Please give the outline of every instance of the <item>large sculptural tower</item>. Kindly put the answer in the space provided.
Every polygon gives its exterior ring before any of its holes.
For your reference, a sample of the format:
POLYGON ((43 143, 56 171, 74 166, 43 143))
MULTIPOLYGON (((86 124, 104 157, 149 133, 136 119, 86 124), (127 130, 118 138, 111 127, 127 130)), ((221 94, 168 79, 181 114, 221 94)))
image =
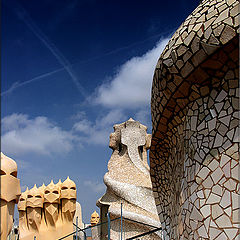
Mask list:
MULTIPOLYGON (((151 135, 147 133, 147 127, 132 119, 120 124, 114 125, 114 132, 110 136, 110 142, 109 147, 113 149, 112 155, 108 164, 108 171, 104 177, 104 182, 107 186, 107 190, 105 194, 97 203, 101 210, 101 222, 105 221, 105 213, 109 212, 112 219, 120 216, 121 202, 123 205, 123 217, 143 223, 142 225, 125 220, 123 229, 126 238, 132 236, 148 231, 152 228, 144 226, 144 223, 158 227, 160 225, 152 191, 152 187, 147 160, 147 150, 149 149, 151 141, 151 135)), ((115 221, 111 223, 111 239, 118 239, 120 232, 120 221, 115 221)), ((154 233, 154 236, 149 236, 149 239, 159 239, 158 235, 154 233)), ((106 229, 101 229, 101 233, 102 237, 106 236, 106 229)))

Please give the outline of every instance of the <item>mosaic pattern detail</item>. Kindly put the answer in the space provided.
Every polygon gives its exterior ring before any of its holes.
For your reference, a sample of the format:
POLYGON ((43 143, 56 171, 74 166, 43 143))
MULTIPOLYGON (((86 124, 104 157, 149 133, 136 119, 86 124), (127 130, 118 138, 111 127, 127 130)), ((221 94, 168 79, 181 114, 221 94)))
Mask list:
POLYGON ((150 169, 154 194, 158 212, 166 239, 236 239, 239 235, 240 217, 239 148, 239 88, 238 55, 239 47, 238 32, 239 2, 235 0, 203 1, 184 22, 172 37, 158 61, 153 80, 151 107, 152 111, 153 137, 150 152, 150 169))
MULTIPOLYGON (((160 223, 155 205, 147 158, 147 150, 149 149, 151 142, 151 134, 147 134, 147 127, 141 124, 141 123, 130 118, 128 121, 114 125, 114 132, 110 134, 109 146, 113 151, 110 159, 108 163, 108 171, 104 176, 104 182, 107 187, 106 193, 98 200, 97 205, 102 211, 104 207, 108 206, 108 212, 113 219, 121 216, 121 202, 122 204, 122 215, 125 219, 124 224, 124 239, 132 237, 139 234, 153 230, 154 227, 160 227, 160 223)), ((120 220, 116 220, 111 223, 111 239, 119 239, 120 233, 120 220)), ((144 237, 147 240, 156 239, 161 239, 161 233, 157 232, 144 237)), ((101 213, 101 222, 104 222, 104 214, 101 213)), ((102 231, 102 238, 106 237, 102 231)))

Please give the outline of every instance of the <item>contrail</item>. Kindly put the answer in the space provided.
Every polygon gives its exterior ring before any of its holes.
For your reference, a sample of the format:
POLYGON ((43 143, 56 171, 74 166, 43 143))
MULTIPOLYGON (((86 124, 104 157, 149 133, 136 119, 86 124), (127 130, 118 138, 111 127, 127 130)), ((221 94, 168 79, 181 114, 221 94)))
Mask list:
MULTIPOLYGON (((81 64, 93 61, 99 59, 103 58, 103 57, 111 55, 122 51, 128 49, 132 47, 143 43, 149 41, 149 40, 160 36, 163 35, 162 32, 161 34, 157 34, 150 37, 141 41, 136 42, 129 45, 118 48, 107 52, 99 56, 96 56, 82 61, 78 61, 70 65, 72 65, 72 66, 76 64, 81 64)), ((1 93, 1 96, 3 96, 13 92, 16 89, 25 85, 42 79, 46 77, 61 71, 65 70, 65 68, 63 67, 47 73, 41 75, 33 78, 29 80, 20 83, 18 82, 14 82, 11 87, 7 90, 1 93)))
POLYGON ((20 83, 18 82, 14 82, 11 87, 7 90, 1 93, 1 96, 3 96, 12 92, 16 89, 23 86, 28 84, 42 79, 46 77, 61 71, 65 70, 65 68, 61 68, 56 70, 55 70, 38 76, 26 81, 20 83))
POLYGON ((1 96, 3 96, 13 92, 16 89, 25 85, 39 80, 63 70, 67 70, 67 71, 72 78, 74 82, 83 95, 86 96, 85 91, 81 85, 76 78, 75 76, 74 78, 73 69, 70 67, 76 64, 81 64, 93 61, 101 58, 107 56, 117 53, 148 41, 151 39, 162 36, 167 34, 168 36, 170 31, 168 31, 158 34, 153 35, 143 40, 135 42, 129 45, 124 46, 107 52, 99 56, 96 56, 82 61, 78 61, 72 64, 69 63, 66 59, 59 51, 46 37, 36 26, 31 20, 30 22, 31 19, 27 21, 26 17, 30 18, 26 12, 22 7, 18 5, 18 8, 15 8, 15 13, 31 30, 44 44, 53 54, 57 59, 60 64, 64 66, 63 67, 50 72, 41 75, 20 83, 18 82, 14 82, 11 87, 7 90, 1 93, 1 96), (71 72, 71 73, 68 72, 69 68, 71 72), (63 62, 64 64, 61 63, 63 62))
POLYGON ((13 9, 15 13, 26 25, 35 35, 50 51, 56 58, 59 63, 60 63, 70 76, 74 83, 77 88, 82 95, 85 99, 87 95, 84 88, 82 86, 75 75, 75 74, 70 63, 58 49, 37 26, 30 17, 27 13, 25 9, 18 4, 14 2, 14 9, 13 9), (17 7, 15 6, 18 5, 17 7))

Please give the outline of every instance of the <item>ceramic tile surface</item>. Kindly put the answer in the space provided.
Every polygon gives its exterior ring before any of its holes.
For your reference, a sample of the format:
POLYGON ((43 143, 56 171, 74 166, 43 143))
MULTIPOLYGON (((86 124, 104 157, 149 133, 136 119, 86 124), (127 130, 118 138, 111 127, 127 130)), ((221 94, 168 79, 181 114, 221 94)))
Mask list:
POLYGON ((153 185, 153 190, 158 212, 162 225, 165 239, 237 239, 239 235, 240 220, 239 175, 239 68, 238 42, 239 20, 239 2, 235 0, 205 0, 195 9, 174 34, 160 57, 156 67, 153 80, 151 105, 153 130, 150 157, 151 178, 153 185))

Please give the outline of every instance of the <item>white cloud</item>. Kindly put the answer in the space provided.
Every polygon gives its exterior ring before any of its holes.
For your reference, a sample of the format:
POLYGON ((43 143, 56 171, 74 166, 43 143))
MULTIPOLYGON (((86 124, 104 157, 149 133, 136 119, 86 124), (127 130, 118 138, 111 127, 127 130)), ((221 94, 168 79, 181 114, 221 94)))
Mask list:
POLYGON ((120 107, 125 109, 129 109, 142 107, 150 104, 151 88, 154 70, 158 59, 169 39, 161 39, 158 43, 154 48, 146 53, 140 57, 134 57, 122 65, 117 72, 110 82, 102 84, 96 91, 96 95, 93 101, 96 104, 100 104, 106 107, 120 107))
POLYGON ((93 127, 91 122, 89 120, 85 119, 81 120, 75 123, 73 127, 74 130, 78 132, 84 133, 85 134, 89 134, 89 132, 93 130, 92 127, 93 127))
POLYGON ((110 110, 108 113, 97 118, 95 122, 93 122, 89 121, 82 113, 82 119, 75 123, 73 127, 74 132, 84 134, 80 136, 79 137, 81 142, 86 142, 90 144, 97 144, 104 145, 108 144, 109 136, 109 135, 113 130, 113 125, 127 120, 127 118, 123 111, 118 109, 113 109, 115 110, 110 110))
POLYGON ((110 126, 112 127, 114 124, 122 122, 120 121, 126 118, 126 117, 122 110, 118 109, 115 109, 108 112, 108 113, 101 118, 99 119, 97 119, 96 123, 97 127, 101 127, 110 126))
POLYGON ((93 192, 98 193, 104 193, 104 192, 106 188, 106 186, 102 183, 94 182, 90 180, 85 181, 83 182, 84 186, 89 187, 93 192))
POLYGON ((27 115, 23 114, 14 114, 7 116, 2 119, 2 151, 7 154, 18 156, 29 153, 34 153, 46 155, 55 154, 60 154, 68 152, 72 150, 74 146, 82 147, 84 144, 108 145, 109 135, 113 130, 113 125, 127 120, 126 116, 122 110, 111 110, 104 114, 103 114, 97 118, 95 122, 88 120, 85 113, 83 112, 74 117, 75 121, 71 131, 66 131, 62 129, 55 124, 50 122, 47 117, 40 116, 32 119, 27 115))
POLYGON ((54 153, 60 154, 61 153, 68 152, 72 149, 74 141, 76 137, 69 132, 63 130, 59 127, 49 121, 48 118, 41 116, 31 119, 27 115, 21 114, 13 114, 8 116, 7 116, 2 119, 2 150, 8 154, 13 154, 36 153, 42 154, 46 155, 54 153))

